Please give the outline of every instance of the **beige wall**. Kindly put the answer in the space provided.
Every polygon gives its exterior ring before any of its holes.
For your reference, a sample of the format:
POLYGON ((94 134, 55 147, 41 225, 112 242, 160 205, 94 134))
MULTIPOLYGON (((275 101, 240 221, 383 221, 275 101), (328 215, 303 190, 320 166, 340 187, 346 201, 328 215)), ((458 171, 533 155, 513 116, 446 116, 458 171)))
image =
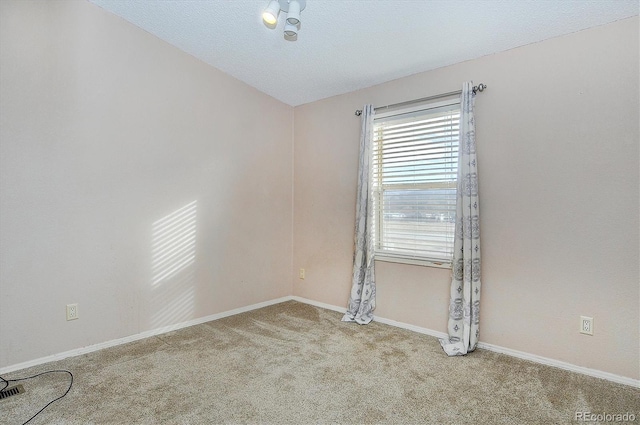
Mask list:
POLYGON ((218 71, 94 5, 83 1, 33 1, 0 1, 0 109, 0 368, 18 363, 291 294, 293 108, 282 103, 218 71), (195 260, 176 275, 155 283, 152 260, 156 249, 153 223, 193 201, 197 201, 195 260), (65 321, 65 304, 79 302, 80 320, 65 321))
MULTIPOLYGON (((90 3, 0 1, 0 367, 292 294, 344 307, 350 289, 359 121, 352 113, 366 103, 382 105, 457 89, 463 80, 488 83, 489 90, 477 98, 477 129, 479 149, 484 266, 481 341, 629 377, 639 379, 639 233, 638 18, 634 18, 294 108, 283 104, 202 63, 90 3), (196 212, 195 261, 158 284, 153 277, 154 223, 195 200, 196 212), (595 336, 587 337, 577 333, 579 314, 595 317, 595 336), (64 305, 79 302, 81 319, 65 322, 64 305), (306 268, 306 280, 293 279, 300 267, 306 268)), ((441 331, 446 329, 449 274, 447 270, 378 262, 378 316, 441 331)))
MULTIPOLYGON (((489 89, 476 99, 476 117, 482 226, 483 278, 481 341, 627 377, 639 379, 639 189, 639 64, 638 17, 428 72, 295 108, 294 191, 294 295, 345 307, 350 289, 359 123, 353 112, 364 104, 383 105, 455 90, 467 79, 488 84, 489 89), (594 337, 578 334, 579 315, 594 316, 594 337), (297 280, 297 269, 306 268, 306 280, 297 280)), ((446 332, 449 272, 441 269, 377 262, 377 315, 434 330, 446 332)))

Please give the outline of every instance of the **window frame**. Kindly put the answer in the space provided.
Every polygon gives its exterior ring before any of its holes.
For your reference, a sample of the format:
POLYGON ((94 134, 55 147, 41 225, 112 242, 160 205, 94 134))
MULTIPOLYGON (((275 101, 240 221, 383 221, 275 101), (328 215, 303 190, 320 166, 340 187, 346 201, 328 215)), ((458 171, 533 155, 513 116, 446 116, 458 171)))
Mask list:
MULTIPOLYGON (((375 260, 384 262, 406 264, 430 267, 451 269, 452 265, 453 255, 448 261, 405 256, 401 255, 392 255, 387 251, 380 249, 380 242, 382 233, 382 227, 384 210, 381 206, 374 209, 374 240, 375 260)), ((375 121, 391 117, 450 106, 456 106, 461 107, 460 97, 450 99, 428 102, 401 108, 394 109, 375 114, 373 118, 372 139, 372 143, 375 143, 375 121)), ((458 181, 458 177, 456 174, 456 180, 450 184, 442 183, 433 183, 434 186, 439 186, 442 188, 450 188, 456 191, 456 197, 457 199, 458 181)), ((372 196, 374 196, 374 205, 380 202, 379 200, 382 190, 376 190, 372 184, 372 196)), ((373 166, 372 173, 372 182, 375 178, 375 174, 380 172, 380 168, 373 166)), ((372 147, 371 151, 372 159, 372 165, 376 150, 372 147)), ((454 226, 453 230, 455 239, 455 228, 456 220, 454 215, 454 226)), ((458 136, 458 150, 460 141, 458 136)))

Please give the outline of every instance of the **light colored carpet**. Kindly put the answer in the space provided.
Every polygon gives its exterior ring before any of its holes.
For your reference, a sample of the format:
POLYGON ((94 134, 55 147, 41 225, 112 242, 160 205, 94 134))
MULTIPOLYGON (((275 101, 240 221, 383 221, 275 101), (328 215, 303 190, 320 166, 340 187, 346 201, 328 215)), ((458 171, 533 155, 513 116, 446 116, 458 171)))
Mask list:
MULTIPOLYGON (((548 424, 581 423, 574 420, 576 411, 610 414, 632 412, 640 419, 640 390, 482 350, 463 357, 447 358, 435 338, 374 322, 366 326, 340 322, 340 314, 293 301, 276 305, 112 348, 7 374, 6 378, 24 376, 51 369, 68 369, 74 373, 74 385, 68 395, 50 406, 29 424, 215 424, 238 423, 299 424, 324 423, 356 424, 363 423, 430 424, 548 424)), ((68 385, 68 375, 54 373, 23 383, 26 393, 0 401, 0 424, 21 424, 50 400, 64 393, 68 385)))

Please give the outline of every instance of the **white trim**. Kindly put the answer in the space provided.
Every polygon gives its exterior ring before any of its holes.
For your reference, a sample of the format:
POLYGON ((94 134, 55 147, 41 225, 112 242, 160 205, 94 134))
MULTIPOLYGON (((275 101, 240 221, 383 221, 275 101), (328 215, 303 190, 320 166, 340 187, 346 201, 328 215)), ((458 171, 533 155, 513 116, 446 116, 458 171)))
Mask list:
MULTIPOLYGON (((640 380, 622 376, 602 371, 575 365, 557 360, 515 350, 487 343, 479 342, 478 347, 482 349, 499 353, 526 360, 536 363, 558 368, 581 374, 598 378, 613 382, 638 388, 640 388, 640 380)), ((448 337, 446 333, 429 329, 406 323, 400 322, 390 319, 374 316, 374 321, 438 338, 448 337)), ((346 309, 295 296, 294 295, 293 300, 344 313, 346 309)))
POLYGON ((487 343, 479 342, 478 345, 479 348, 503 354, 537 363, 554 367, 573 372, 586 375, 629 386, 640 388, 640 380, 622 376, 607 372, 580 366, 554 359, 544 357, 487 343))
POLYGON ((402 257, 389 256, 379 253, 382 251, 378 251, 373 259, 376 261, 415 265, 421 266, 438 268, 451 269, 453 263, 444 261, 437 261, 423 259, 402 257))
POLYGON ((391 319, 382 318, 380 317, 374 316, 374 321, 400 328, 409 330, 418 333, 427 335, 438 338, 443 338, 447 337, 447 334, 442 332, 420 327, 418 326, 396 321, 391 319))
MULTIPOLYGON (((345 314, 346 308, 320 302, 296 296, 286 296, 280 298, 251 305, 164 327, 117 339, 80 348, 5 367, 0 369, 0 375, 29 367, 80 355, 158 335, 183 328, 196 325, 280 303, 292 300, 345 314)), ((579 366, 564 362, 487 343, 479 342, 478 347, 482 349, 499 353, 545 365, 634 387, 640 388, 640 380, 613 374, 611 373, 579 366)), ((446 333, 425 328, 414 325, 376 316, 374 320, 381 323, 438 338, 447 337, 446 333)))
POLYGON ((291 296, 290 299, 296 301, 307 304, 326 309, 335 311, 341 313, 346 313, 346 307, 339 307, 329 304, 324 303, 309 299, 304 298, 297 296, 291 296))
POLYGON ((199 318, 176 324, 167 326, 112 340, 83 347, 51 355, 1 368, 0 369, 0 375, 30 367, 46 363, 93 352, 95 351, 120 345, 184 328, 223 318, 291 300, 292 296, 288 296, 263 302, 199 318))

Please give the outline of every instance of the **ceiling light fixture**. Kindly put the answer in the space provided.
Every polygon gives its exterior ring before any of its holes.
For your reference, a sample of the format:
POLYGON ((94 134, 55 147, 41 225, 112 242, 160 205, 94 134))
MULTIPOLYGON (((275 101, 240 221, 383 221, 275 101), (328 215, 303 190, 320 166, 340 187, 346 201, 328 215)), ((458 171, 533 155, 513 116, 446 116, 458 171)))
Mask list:
POLYGON ((298 30, 298 29, 297 25, 292 24, 286 21, 284 29, 284 33, 285 37, 289 38, 293 38, 297 36, 298 30))
POLYGON ((280 11, 287 13, 287 16, 284 29, 284 35, 286 40, 296 40, 301 24, 301 12, 306 6, 306 0, 271 0, 269 4, 262 14, 265 25, 272 29, 277 25, 278 16, 280 11))
POLYGON ((300 21, 301 6, 298 0, 290 0, 288 12, 286 22, 292 25, 298 25, 300 21))
POLYGON ((271 0, 269 4, 262 14, 263 21, 268 25, 272 25, 276 24, 278 16, 280 9, 280 5, 278 0, 271 0))

